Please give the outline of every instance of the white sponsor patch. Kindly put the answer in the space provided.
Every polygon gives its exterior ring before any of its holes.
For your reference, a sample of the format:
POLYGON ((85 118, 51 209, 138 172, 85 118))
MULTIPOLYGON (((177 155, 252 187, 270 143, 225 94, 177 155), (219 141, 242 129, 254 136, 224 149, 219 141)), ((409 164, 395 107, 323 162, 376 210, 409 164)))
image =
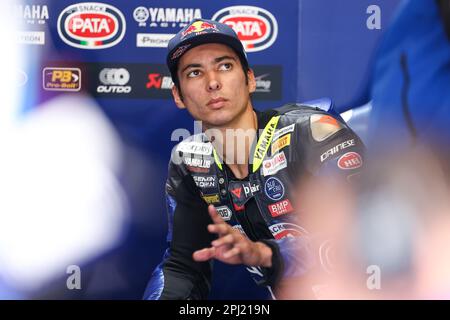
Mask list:
POLYGON ((137 34, 136 45, 138 47, 148 47, 163 48, 167 48, 168 44, 170 40, 175 34, 169 34, 147 33, 139 33, 137 34))
POLYGON ((232 213, 230 209, 226 206, 219 206, 221 207, 216 207, 216 209, 219 215, 221 216, 224 221, 229 221, 231 219, 232 213))
POLYGON ((291 124, 291 125, 281 128, 275 131, 272 141, 274 141, 278 138, 282 136, 287 133, 294 131, 295 125, 296 124, 291 124))
POLYGON ((184 153, 188 153, 200 155, 211 155, 213 147, 210 143, 205 143, 193 141, 189 142, 183 142, 179 144, 176 150, 184 153))
POLYGON ((186 157, 184 158, 183 159, 184 163, 189 166, 201 168, 210 168, 211 164, 211 161, 207 159, 192 158, 188 158, 186 157))
POLYGON ((18 31, 17 34, 17 43, 22 44, 40 45, 44 45, 45 43, 45 33, 42 31, 18 31))
POLYGON ((287 161, 284 153, 283 151, 274 155, 269 159, 263 161, 263 166, 262 164, 263 169, 262 171, 264 176, 272 175, 278 172, 278 171, 287 167, 287 161))
POLYGON ((217 186, 216 183, 216 176, 199 176, 193 175, 193 178, 198 188, 214 188, 217 186))

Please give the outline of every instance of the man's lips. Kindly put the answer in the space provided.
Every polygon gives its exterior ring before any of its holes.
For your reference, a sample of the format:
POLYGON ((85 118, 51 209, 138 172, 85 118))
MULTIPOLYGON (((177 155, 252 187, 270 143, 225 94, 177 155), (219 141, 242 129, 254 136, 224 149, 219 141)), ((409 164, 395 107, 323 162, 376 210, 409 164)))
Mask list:
POLYGON ((221 108, 224 104, 224 103, 229 100, 222 98, 218 98, 214 99, 211 99, 207 104, 208 107, 215 109, 221 108))

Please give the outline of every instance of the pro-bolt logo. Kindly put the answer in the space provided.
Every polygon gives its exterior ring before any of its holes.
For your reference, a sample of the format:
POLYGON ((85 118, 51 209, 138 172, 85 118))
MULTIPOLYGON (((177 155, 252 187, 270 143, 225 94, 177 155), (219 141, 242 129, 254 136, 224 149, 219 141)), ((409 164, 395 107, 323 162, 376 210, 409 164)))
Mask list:
POLYGON ((278 26, 276 19, 269 11, 255 6, 233 6, 222 9, 213 15, 212 20, 218 21, 226 24, 233 28, 244 45, 245 52, 252 52, 264 50, 272 45, 277 38, 278 26))
POLYGON ((126 22, 123 14, 116 8, 107 4, 91 2, 80 3, 68 6, 59 14, 57 26, 59 35, 64 42, 71 46, 82 49, 102 49, 112 47, 121 41, 124 36, 126 27, 126 22))

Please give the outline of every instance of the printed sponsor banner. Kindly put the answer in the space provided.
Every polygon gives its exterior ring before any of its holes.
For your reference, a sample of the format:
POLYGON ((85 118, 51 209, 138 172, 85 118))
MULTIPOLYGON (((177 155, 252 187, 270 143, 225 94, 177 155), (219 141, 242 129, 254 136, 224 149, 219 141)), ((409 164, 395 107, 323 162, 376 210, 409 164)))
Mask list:
POLYGON ((256 91, 252 94, 252 98, 256 100, 280 100, 282 97, 282 66, 278 65, 256 65, 251 67, 254 70, 256 82, 256 91))
POLYGON ((45 25, 49 17, 49 10, 47 5, 29 4, 19 4, 13 6, 15 17, 22 23, 31 26, 40 26, 45 25))
POLYGON ((71 5, 62 10, 58 18, 57 27, 59 36, 63 42, 70 46, 81 49, 103 49, 112 47, 118 44, 124 38, 126 27, 126 21, 124 16, 120 10, 115 7, 108 4, 96 2, 84 2, 71 5))
POLYGON ((47 91, 80 91, 81 87, 81 70, 78 68, 51 67, 47 67, 42 70, 43 85, 43 89, 47 91))
POLYGON ((136 37, 136 46, 139 47, 145 47, 162 48, 167 49, 168 44, 170 40, 175 34, 150 33, 138 33, 136 37))
POLYGON ((175 33, 195 19, 202 18, 202 12, 200 8, 163 7, 154 7, 138 6, 133 11, 133 17, 139 28, 151 30, 156 28, 163 29, 168 29, 175 33))
POLYGON ((41 31, 17 31, 16 36, 16 40, 18 44, 39 45, 44 45, 45 43, 45 32, 41 31))
POLYGON ((237 34, 247 52, 254 52, 263 50, 268 48, 276 41, 278 33, 278 24, 276 18, 269 11, 259 7, 253 6, 232 6, 221 9, 213 15, 212 20, 218 21, 229 25, 237 34))
MULTIPOLYGON (((71 62, 69 66, 75 66, 83 71, 85 79, 89 79, 86 83, 86 91, 95 97, 151 99, 164 99, 173 100, 171 90, 173 82, 165 64, 139 63, 95 63, 71 62)), ((270 96, 274 94, 273 91, 269 93, 264 93, 260 96, 263 100, 265 95, 270 101, 270 96)), ((64 65, 64 63, 56 62, 47 62, 47 65, 64 65)), ((43 36, 43 32, 39 33, 43 36)))

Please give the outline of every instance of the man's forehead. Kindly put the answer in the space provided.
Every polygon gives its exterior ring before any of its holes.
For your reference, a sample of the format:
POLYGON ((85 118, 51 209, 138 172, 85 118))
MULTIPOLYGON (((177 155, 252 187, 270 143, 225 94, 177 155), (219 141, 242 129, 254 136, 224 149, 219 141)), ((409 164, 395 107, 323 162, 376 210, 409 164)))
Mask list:
POLYGON ((233 49, 223 44, 215 43, 211 43, 207 44, 203 44, 193 48, 188 51, 180 58, 179 63, 179 68, 191 64, 202 64, 215 63, 216 59, 221 57, 226 56, 239 60, 237 55, 233 49))

